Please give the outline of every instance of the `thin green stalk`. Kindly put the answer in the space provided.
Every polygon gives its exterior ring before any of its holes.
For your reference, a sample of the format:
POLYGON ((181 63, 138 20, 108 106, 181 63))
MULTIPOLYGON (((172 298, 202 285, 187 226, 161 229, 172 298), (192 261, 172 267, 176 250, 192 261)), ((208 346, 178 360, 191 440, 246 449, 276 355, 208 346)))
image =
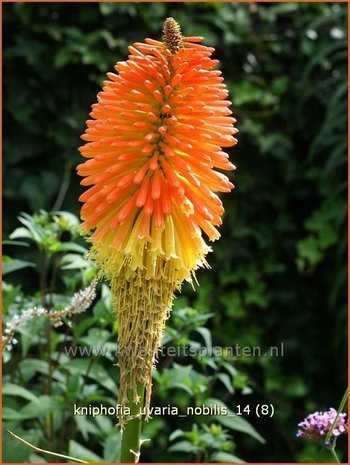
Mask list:
POLYGON ((44 449, 38 448, 40 447, 35 446, 17 435, 8 429, 7 431, 18 440, 26 445, 31 448, 39 452, 40 452, 58 457, 59 457, 80 463, 91 463, 80 459, 73 457, 53 452, 44 449))
POLYGON ((141 435, 142 419, 140 413, 143 407, 144 399, 144 385, 138 384, 137 390, 140 397, 140 402, 137 404, 129 401, 125 407, 130 408, 130 414, 133 418, 127 422, 122 433, 121 446, 121 454, 120 463, 138 463, 139 461, 141 444, 140 435, 141 435))
POLYGON ((318 458, 322 455, 323 450, 326 448, 331 452, 337 463, 341 463, 340 462, 335 450, 335 441, 333 441, 331 446, 330 447, 330 442, 332 435, 334 429, 337 423, 339 416, 342 412, 346 404, 348 397, 348 388, 346 388, 345 392, 341 401, 335 418, 323 442, 321 450, 319 451, 318 458))
MULTIPOLYGON (((45 321, 45 329, 47 341, 47 352, 48 366, 47 389, 47 394, 50 398, 52 395, 52 377, 53 369, 52 358, 51 335, 51 326, 49 321, 45 321)), ((50 448, 54 448, 53 422, 53 414, 54 413, 50 412, 46 415, 47 435, 50 444, 50 448)))
MULTIPOLYGON (((40 250, 39 257, 39 289, 41 296, 41 303, 43 307, 47 307, 48 303, 46 299, 47 286, 48 270, 50 260, 49 255, 46 254, 45 250, 40 250)), ((47 352, 48 370, 47 385, 46 387, 48 396, 52 397, 52 376, 53 370, 52 359, 51 336, 51 326, 49 321, 45 321, 45 333, 47 341, 47 352)), ((53 416, 52 411, 45 416, 46 426, 46 435, 52 449, 54 447, 53 424, 53 416)))
POLYGON ((330 429, 329 430, 325 438, 324 444, 325 443, 326 445, 328 441, 329 442, 332 435, 334 429, 336 425, 340 414, 343 410, 347 401, 348 397, 348 389, 346 389, 346 390, 343 397, 338 409, 337 414, 330 429))
POLYGON ((336 447, 333 447, 329 449, 333 456, 336 462, 336 463, 340 463, 340 461, 336 453, 335 448, 336 447))

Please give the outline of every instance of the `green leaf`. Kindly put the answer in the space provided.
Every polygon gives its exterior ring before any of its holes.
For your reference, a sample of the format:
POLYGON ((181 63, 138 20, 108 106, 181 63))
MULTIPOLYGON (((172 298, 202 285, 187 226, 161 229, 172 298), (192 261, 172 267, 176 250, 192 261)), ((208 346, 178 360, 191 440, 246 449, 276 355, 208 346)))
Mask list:
POLYGON ((232 377, 235 377, 237 374, 237 370, 233 365, 229 363, 224 361, 225 362, 221 362, 221 365, 229 372, 232 377))
POLYGON ((93 310, 93 314, 98 318, 100 323, 111 322, 109 323, 113 324, 115 320, 113 312, 112 295, 110 290, 107 285, 103 284, 101 290, 101 297, 94 306, 93 310))
POLYGON ((108 463, 119 463, 120 459, 121 443, 121 438, 120 433, 121 432, 117 431, 115 433, 107 437, 103 444, 103 453, 104 461, 108 463))
POLYGON ((37 345, 39 343, 41 334, 45 324, 45 317, 39 316, 28 321, 26 325, 19 329, 21 339, 22 357, 25 358, 31 346, 37 345))
POLYGON ((113 428, 113 424, 110 418, 106 416, 100 415, 98 415, 95 417, 95 421, 98 426, 100 429, 104 434, 108 434, 113 428))
POLYGON ((52 211, 51 213, 54 215, 58 215, 60 219, 63 219, 70 228, 75 228, 73 227, 79 226, 80 222, 79 218, 75 215, 72 213, 68 211, 56 210, 58 211, 52 211))
MULTIPOLYGON (((60 267, 62 270, 77 269, 82 269, 87 268, 91 266, 91 262, 85 259, 81 255, 77 254, 65 254, 61 259, 60 263, 60 267)), ((61 250, 61 245, 60 248, 61 250)))
MULTIPOLYGON (((90 348, 92 348, 97 352, 98 349, 107 349, 107 347, 105 347, 105 343, 107 342, 111 335, 112 334, 108 331, 97 328, 92 328, 88 331, 88 335, 84 337, 79 338, 79 342, 81 342, 85 344, 90 348)), ((115 349, 116 351, 116 347, 115 345, 115 349)))
POLYGON ((26 415, 16 410, 13 410, 12 408, 4 406, 3 408, 2 415, 4 420, 14 421, 18 421, 29 418, 31 417, 26 415))
POLYGON ((3 264, 2 271, 3 275, 4 275, 29 267, 35 267, 35 264, 32 262, 25 261, 17 259, 13 259, 7 256, 3 256, 3 264))
POLYGON ((90 359, 83 358, 85 359, 77 359, 71 360, 63 365, 62 363, 62 368, 66 369, 71 373, 78 373, 92 379, 105 388, 110 391, 111 391, 115 396, 118 390, 116 384, 105 369, 100 365, 95 362, 90 367, 90 359))
POLYGON ((87 253, 87 249, 84 247, 80 245, 73 242, 62 242, 64 243, 60 243, 58 250, 58 251, 63 252, 76 252, 80 254, 85 254, 87 253))
POLYGON ((79 396, 80 388, 80 384, 81 374, 77 373, 70 376, 67 382, 66 389, 67 394, 68 398, 75 399, 79 396))
POLYGON ((247 463, 235 455, 220 451, 219 452, 215 452, 211 454, 210 459, 211 462, 228 463, 247 463))
POLYGON ((99 434, 99 431, 95 424, 90 421, 87 417, 86 415, 76 415, 74 418, 75 421, 77 426, 77 430, 81 433, 86 442, 89 438, 89 434, 95 435, 99 434))
POLYGON ((96 454, 90 450, 81 445, 77 442, 73 440, 69 440, 69 450, 68 455, 78 458, 82 460, 96 462, 103 462, 103 459, 96 454))
POLYGON ((233 394, 234 393, 234 389, 232 384, 231 379, 226 373, 219 373, 217 376, 217 377, 224 385, 227 389, 229 393, 233 394))
MULTIPOLYGON (((26 358, 20 362, 20 368, 23 378, 28 382, 36 373, 40 373, 44 375, 48 375, 49 371, 49 367, 48 362, 42 360, 34 359, 30 359, 26 358)), ((52 374, 53 378, 57 380, 62 382, 66 382, 65 376, 57 369, 55 369, 52 374)))
POLYGON ((310 235, 297 243, 297 252, 298 250, 297 264, 300 271, 303 271, 305 267, 311 266, 315 266, 317 264, 322 260, 323 254, 320 249, 319 244, 317 239, 314 235, 310 235))
POLYGON ((32 393, 23 387, 15 384, 9 383, 7 383, 3 385, 2 389, 2 393, 3 395, 14 396, 18 396, 24 398, 28 400, 35 401, 37 400, 37 397, 32 393))
MULTIPOLYGON (((30 455, 32 454, 33 450, 24 444, 21 443, 8 433, 7 429, 11 427, 13 428, 13 423, 9 423, 3 422, 3 454, 2 459, 4 463, 30 463, 30 455)), ((24 439, 34 445, 38 445, 40 436, 36 430, 26 431, 21 428, 17 426, 16 429, 16 433, 24 439)))
POLYGON ((117 8, 117 5, 113 4, 115 3, 102 2, 98 4, 99 6, 100 11, 104 16, 108 16, 115 12, 117 8))
POLYGON ((23 227, 18 227, 20 228, 16 228, 10 235, 10 239, 26 238, 31 239, 32 239, 32 235, 30 231, 27 228, 23 227))
MULTIPOLYGON (((226 427, 249 435, 253 437, 257 440, 262 443, 266 442, 265 440, 248 421, 241 417, 237 415, 228 408, 228 415, 213 416, 216 420, 226 427)), ((223 407, 227 407, 223 402, 218 399, 210 398, 205 401, 205 405, 217 405, 223 407)))
POLYGON ((59 412, 62 408, 62 399, 58 396, 48 396, 44 395, 36 398, 35 400, 29 403, 24 407, 23 407, 19 413, 25 418, 36 418, 39 416, 45 415, 48 413, 59 412))
POLYGON ((9 245, 20 246, 29 247, 29 244, 26 242, 19 241, 13 240, 4 240, 3 243, 3 245, 9 245))
POLYGON ((94 316, 90 316, 92 317, 85 318, 78 324, 72 326, 72 329, 74 333, 75 337, 78 337, 84 333, 89 327, 93 326, 96 322, 96 317, 94 316))
MULTIPOLYGON (((40 225, 36 224, 32 216, 31 216, 26 213, 21 213, 21 214, 18 218, 20 222, 25 225, 31 234, 31 239, 35 241, 38 244, 40 244, 44 236, 44 232, 42 227, 40 225)), ((10 239, 14 238, 12 237, 14 236, 10 235, 10 239)))
POLYGON ((173 452, 177 451, 191 453, 195 453, 201 450, 201 448, 197 446, 194 445, 188 441, 184 440, 185 441, 180 441, 177 443, 169 447, 168 450, 169 452, 173 452))
MULTIPOLYGON (((42 457, 35 453, 31 453, 29 457, 28 463, 47 463, 47 461, 42 457)), ((30 442, 33 444, 33 443, 31 440, 30 442)))
POLYGON ((54 68, 59 69, 74 61, 74 55, 70 50, 66 48, 63 48, 59 50, 54 59, 54 68))
POLYGON ((38 372, 43 374, 48 375, 49 371, 49 367, 47 362, 42 360, 34 359, 25 359, 20 362, 20 369, 23 376, 27 381, 31 378, 38 372))
POLYGON ((197 331, 202 336, 205 343, 207 349, 210 350, 211 350, 212 346, 212 340, 210 331, 207 328, 203 327, 200 327, 195 329, 195 331, 197 331))
POLYGON ((180 429, 178 429, 174 431, 169 435, 169 441, 172 441, 180 437, 183 437, 184 435, 184 431, 180 429))

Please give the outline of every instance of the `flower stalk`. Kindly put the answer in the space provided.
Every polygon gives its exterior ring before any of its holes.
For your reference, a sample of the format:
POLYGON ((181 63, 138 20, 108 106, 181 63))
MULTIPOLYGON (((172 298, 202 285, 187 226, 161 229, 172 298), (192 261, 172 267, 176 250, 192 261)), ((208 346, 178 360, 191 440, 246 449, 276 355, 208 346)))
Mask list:
POLYGON ((130 419, 126 422, 124 430, 122 431, 121 448, 121 452, 120 463, 139 463, 140 451, 142 443, 140 438, 141 434, 142 420, 142 409, 144 402, 144 386, 139 382, 137 386, 137 391, 140 401, 136 402, 128 401, 125 407, 130 409, 130 419))

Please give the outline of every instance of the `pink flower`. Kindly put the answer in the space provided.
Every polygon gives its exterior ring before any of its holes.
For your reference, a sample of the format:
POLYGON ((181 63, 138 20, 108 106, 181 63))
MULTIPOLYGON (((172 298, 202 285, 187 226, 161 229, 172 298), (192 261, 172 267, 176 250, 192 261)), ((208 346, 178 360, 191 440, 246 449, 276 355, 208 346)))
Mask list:
MULTIPOLYGON (((337 415, 337 411, 333 408, 331 408, 325 412, 315 412, 307 416, 303 421, 298 424, 299 428, 296 435, 310 440, 315 441, 321 438, 325 438, 330 429, 331 429, 337 415)), ((340 413, 334 426, 330 439, 333 440, 342 434, 346 434, 348 430, 348 425, 346 419, 346 413, 340 413)))

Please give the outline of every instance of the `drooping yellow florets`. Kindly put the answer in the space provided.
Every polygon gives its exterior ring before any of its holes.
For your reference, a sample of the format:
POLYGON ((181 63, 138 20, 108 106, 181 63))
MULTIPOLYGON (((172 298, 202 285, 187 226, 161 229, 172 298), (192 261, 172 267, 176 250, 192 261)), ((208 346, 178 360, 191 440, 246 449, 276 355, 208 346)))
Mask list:
POLYGON ((109 73, 97 103, 93 107, 87 129, 82 137, 87 143, 79 149, 88 160, 78 166, 78 172, 83 178, 81 184, 90 188, 81 195, 83 227, 86 232, 93 231, 89 239, 92 244, 91 252, 110 281, 119 321, 119 359, 121 382, 119 400, 123 405, 131 394, 137 402, 136 382, 146 385, 146 407, 148 407, 151 391, 151 374, 162 330, 171 308, 174 291, 179 289, 183 280, 191 280, 194 270, 206 264, 205 257, 210 249, 202 237, 203 231, 211 241, 219 238, 218 230, 224 210, 217 192, 229 192, 233 187, 228 178, 214 169, 234 170, 222 148, 236 145, 234 122, 229 109, 228 93, 220 71, 214 69, 219 62, 210 58, 214 49, 200 44, 201 37, 182 37, 179 25, 171 18, 165 20, 163 42, 149 39, 129 47, 129 59, 116 65, 117 74, 109 73))

